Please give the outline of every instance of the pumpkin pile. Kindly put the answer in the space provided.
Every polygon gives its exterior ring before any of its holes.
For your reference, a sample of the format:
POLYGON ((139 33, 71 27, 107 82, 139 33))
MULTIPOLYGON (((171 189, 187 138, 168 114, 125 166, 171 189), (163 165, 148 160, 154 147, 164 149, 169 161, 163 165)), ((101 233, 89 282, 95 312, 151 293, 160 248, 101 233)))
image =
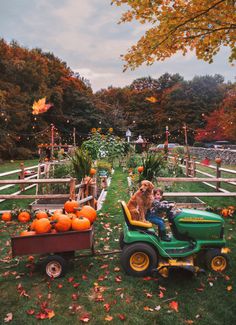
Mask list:
POLYGON ((51 216, 45 211, 36 211, 35 218, 32 222, 28 230, 22 231, 20 235, 23 236, 30 236, 38 234, 50 233, 53 234, 62 232, 73 231, 84 231, 89 229, 96 219, 97 215, 96 210, 90 206, 86 205, 82 206, 79 210, 79 205, 77 201, 73 200, 68 200, 64 205, 64 209, 59 210, 55 210, 51 216))

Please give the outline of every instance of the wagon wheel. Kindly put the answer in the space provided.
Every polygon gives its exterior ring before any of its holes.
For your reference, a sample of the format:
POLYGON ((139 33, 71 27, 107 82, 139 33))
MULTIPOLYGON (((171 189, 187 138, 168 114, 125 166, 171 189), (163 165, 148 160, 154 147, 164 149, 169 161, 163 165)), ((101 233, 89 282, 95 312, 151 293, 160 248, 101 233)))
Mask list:
POLYGON ((217 272, 224 272, 229 266, 229 260, 227 255, 220 252, 221 251, 215 250, 210 250, 206 253, 205 262, 206 260, 206 265, 208 269, 217 272))
POLYGON ((66 274, 68 266, 67 262, 62 256, 56 255, 51 255, 47 257, 44 264, 46 274, 50 277, 53 278, 58 278, 63 276, 66 274))
POLYGON ((143 243, 135 243, 124 247, 121 254, 121 263, 124 270, 128 275, 139 277, 150 275, 153 270, 156 269, 158 263, 157 262, 158 259, 157 254, 153 247, 147 244, 143 243))

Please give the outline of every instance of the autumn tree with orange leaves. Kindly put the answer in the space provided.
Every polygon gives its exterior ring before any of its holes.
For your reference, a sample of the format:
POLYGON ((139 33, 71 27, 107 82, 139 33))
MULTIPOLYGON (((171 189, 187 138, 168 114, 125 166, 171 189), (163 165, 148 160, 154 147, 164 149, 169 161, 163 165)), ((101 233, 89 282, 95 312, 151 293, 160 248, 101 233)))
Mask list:
POLYGON ((213 58, 219 51, 222 46, 230 48, 229 62, 233 62, 236 58, 235 38, 236 28, 236 17, 235 13, 236 7, 236 2, 233 0, 188 0, 190 1, 178 0, 173 1, 167 0, 113 0, 112 2, 119 6, 124 4, 130 7, 122 16, 120 22, 128 22, 135 20, 143 24, 147 24, 151 26, 135 45, 134 44, 122 58, 126 61, 125 70, 128 68, 134 69, 144 63, 151 64, 157 61, 163 61, 180 51, 185 55, 189 51, 195 50, 197 58, 209 62, 213 62, 213 58))

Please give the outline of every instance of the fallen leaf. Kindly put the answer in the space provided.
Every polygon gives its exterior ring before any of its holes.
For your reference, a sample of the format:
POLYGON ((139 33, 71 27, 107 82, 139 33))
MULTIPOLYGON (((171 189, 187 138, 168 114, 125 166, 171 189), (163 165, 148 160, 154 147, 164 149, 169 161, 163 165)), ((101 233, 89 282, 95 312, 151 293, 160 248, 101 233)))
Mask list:
POLYGON ((227 291, 231 291, 232 289, 232 285, 228 285, 230 286, 227 286, 227 291))
POLYGON ((119 272, 120 270, 120 268, 119 267, 115 267, 114 270, 115 272, 119 272))
POLYGON ((105 318, 106 321, 112 321, 113 319, 113 317, 109 315, 108 314, 105 318))
POLYGON ((28 315, 33 315, 35 312, 35 310, 31 309, 26 311, 28 315))
POLYGON ((110 310, 110 304, 107 303, 103 305, 106 312, 109 312, 110 310))
POLYGON ((144 277, 143 280, 145 281, 149 281, 154 279, 151 277, 144 277))
POLYGON ((155 310, 147 306, 146 307, 145 305, 144 310, 147 311, 153 312, 155 310))
POLYGON ((75 293, 71 295, 72 300, 77 300, 79 296, 77 296, 79 295, 75 293))
POLYGON ((100 267, 101 269, 108 268, 110 266, 107 264, 105 264, 100 267))
POLYGON ((163 298, 164 296, 163 292, 161 290, 158 296, 160 297, 158 298, 163 298))
POLYGON ((76 288, 81 284, 79 283, 74 283, 73 286, 75 288, 76 288))
POLYGON ((69 284, 70 283, 74 281, 74 277, 69 277, 68 280, 69 284))
POLYGON ((122 280, 121 276, 116 276, 115 278, 115 282, 119 283, 123 281, 122 280))
POLYGON ((124 314, 119 314, 118 316, 120 320, 124 321, 125 319, 126 321, 126 318, 124 314))
POLYGON ((55 312, 53 310, 49 310, 48 308, 47 312, 48 316, 47 314, 48 318, 49 319, 50 319, 54 317, 55 316, 55 312))
POLYGON ((62 284, 58 284, 58 288, 60 289, 64 286, 62 284))
POLYGON ((88 278, 86 275, 82 275, 82 279, 85 280, 89 279, 88 278))
POLYGON ((81 315, 80 320, 81 321, 85 323, 88 323, 90 320, 90 315, 88 313, 84 313, 86 314, 81 315))
POLYGON ((178 312, 178 302, 174 301, 173 301, 169 303, 169 307, 175 311, 178 312))
POLYGON ((161 309, 161 306, 159 305, 154 308, 157 312, 158 311, 161 309))
POLYGON ((188 325, 190 325, 194 323, 194 321, 192 320, 185 320, 184 323, 188 325))
POLYGON ((152 298, 153 295, 150 293, 146 293, 146 297, 148 298, 152 298))
POLYGON ((12 321, 13 317, 13 314, 11 313, 7 313, 5 318, 4 319, 5 324, 6 323, 12 321))

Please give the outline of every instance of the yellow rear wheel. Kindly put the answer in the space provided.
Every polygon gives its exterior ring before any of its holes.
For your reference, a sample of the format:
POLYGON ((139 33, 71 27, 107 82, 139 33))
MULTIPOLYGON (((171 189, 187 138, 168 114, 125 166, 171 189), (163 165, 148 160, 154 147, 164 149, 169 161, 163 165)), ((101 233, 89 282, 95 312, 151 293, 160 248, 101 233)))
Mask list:
POLYGON ((132 243, 134 244, 125 245, 123 249, 121 255, 121 264, 125 272, 129 275, 140 277, 151 275, 152 271, 156 270, 158 263, 158 258, 157 253, 154 248, 150 245, 145 243, 132 243))
POLYGON ((138 272, 143 271, 144 271, 149 267, 150 261, 148 255, 143 252, 135 252, 130 258, 130 266, 133 270, 138 272))
POLYGON ((211 264, 211 269, 217 272, 221 271, 221 272, 225 270, 227 266, 227 261, 225 257, 223 256, 216 256, 212 259, 211 264))

